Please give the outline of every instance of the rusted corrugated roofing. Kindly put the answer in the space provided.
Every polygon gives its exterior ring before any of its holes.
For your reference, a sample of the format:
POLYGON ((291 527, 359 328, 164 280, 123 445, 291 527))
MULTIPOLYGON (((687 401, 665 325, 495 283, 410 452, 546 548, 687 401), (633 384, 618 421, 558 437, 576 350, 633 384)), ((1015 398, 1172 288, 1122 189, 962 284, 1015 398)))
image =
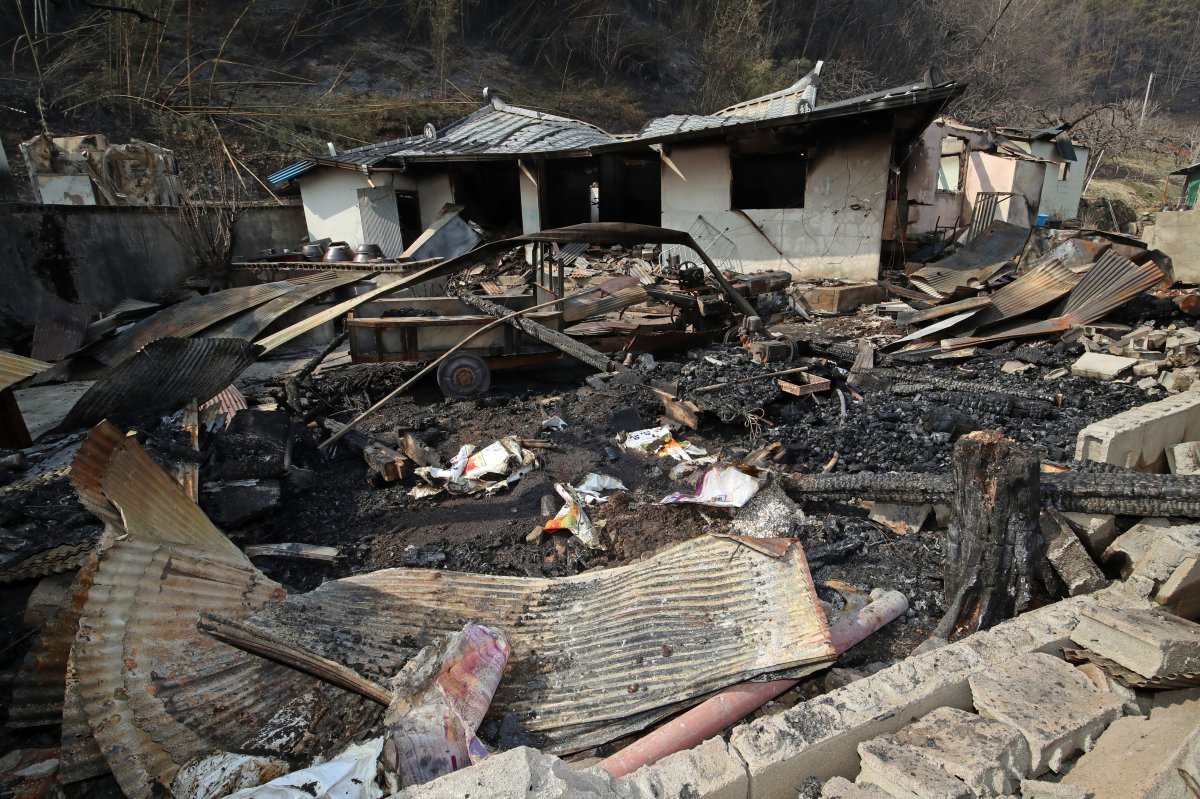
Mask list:
POLYGON ((10 352, 0 351, 0 391, 12 386, 51 367, 51 364, 41 361, 16 355, 10 352))
POLYGON ((1078 284, 1084 275, 1070 269, 1056 258, 1043 263, 999 289, 990 296, 991 304, 972 319, 972 323, 977 327, 1017 317, 1058 300, 1078 284))
POLYGON ((44 293, 41 297, 31 350, 31 357, 40 360, 54 362, 62 359, 77 349, 82 341, 88 324, 92 315, 92 309, 87 305, 70 303, 51 293, 44 293))
POLYGON ((207 338, 231 338, 252 341, 275 320, 289 311, 337 288, 371 277, 373 273, 367 274, 359 273, 341 274, 333 272, 324 272, 283 295, 204 330, 200 335, 207 338))
POLYGON ((1006 263, 1020 255, 1031 232, 1030 228, 1023 227, 995 219, 971 242, 946 258, 925 266, 910 275, 910 282, 935 297, 949 296, 959 287, 980 287, 1006 263))
POLYGON ((991 335, 951 339, 943 342, 943 348, 952 349, 1018 338, 1062 332, 1074 326, 1083 325, 1096 320, 1143 292, 1155 286, 1166 277, 1166 272, 1153 260, 1147 260, 1144 264, 1138 265, 1111 249, 1089 270, 1070 293, 1055 317, 991 335))
POLYGON ((235 314, 281 296, 295 288, 298 281, 280 281, 264 284, 230 289, 193 298, 164 309, 96 348, 90 354, 103 363, 114 366, 128 358, 147 344, 160 338, 182 338, 193 335, 235 314))
POLYGON ((553 752, 570 752, 594 746, 640 729, 728 685, 769 672, 809 672, 835 657, 800 544, 782 541, 789 553, 777 561, 727 538, 700 537, 632 565, 559 579, 533 579, 411 569, 391 569, 330 582, 256 615, 247 622, 333 660, 355 664, 366 678, 385 683, 397 664, 397 640, 410 636, 419 641, 457 631, 465 619, 503 631, 513 649, 490 712, 496 717, 513 714, 553 752))
POLYGON ((191 400, 207 401, 228 386, 257 356, 261 349, 252 343, 236 339, 197 339, 161 338, 148 344, 131 358, 122 362, 84 393, 56 429, 60 431, 70 431, 90 426, 105 418, 136 413, 140 416, 178 409, 191 400))

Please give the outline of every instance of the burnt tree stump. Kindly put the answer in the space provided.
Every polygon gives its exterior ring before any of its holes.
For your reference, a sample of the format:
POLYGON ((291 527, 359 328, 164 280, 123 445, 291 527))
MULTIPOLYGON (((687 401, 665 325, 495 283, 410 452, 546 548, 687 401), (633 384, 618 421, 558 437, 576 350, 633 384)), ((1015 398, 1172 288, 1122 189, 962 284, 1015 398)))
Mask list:
POLYGON ((956 444, 953 461, 954 485, 951 498, 952 518, 946 537, 944 589, 947 611, 934 633, 946 639, 956 632, 967 634, 990 627, 1021 612, 1029 603, 1034 577, 1041 579, 1046 569, 1045 546, 1040 530, 1040 461, 997 431, 977 431, 961 437, 956 444))

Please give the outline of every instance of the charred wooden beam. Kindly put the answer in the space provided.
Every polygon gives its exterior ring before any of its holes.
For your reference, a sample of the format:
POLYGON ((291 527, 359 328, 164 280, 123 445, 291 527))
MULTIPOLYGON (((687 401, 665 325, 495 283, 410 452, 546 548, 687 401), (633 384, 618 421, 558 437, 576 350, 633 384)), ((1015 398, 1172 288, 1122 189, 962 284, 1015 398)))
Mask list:
MULTIPOLYGON (((361 452, 370 471, 386 482, 395 482, 411 476, 414 468, 413 462, 400 452, 358 431, 349 431, 344 434, 344 440, 350 447, 361 452)), ((331 433, 336 434, 342 432, 346 425, 327 418, 324 423, 331 433)))
MULTIPOLYGON (((1117 514, 1122 515, 1200 518, 1200 475, 1141 474, 1122 470, 1117 472, 1101 471, 1080 471, 1041 475, 1041 505, 1062 511, 1117 514)), ((840 501, 869 500, 913 504, 949 502, 955 483, 949 474, 896 473, 818 474, 793 474, 785 482, 788 491, 796 501, 840 501)))

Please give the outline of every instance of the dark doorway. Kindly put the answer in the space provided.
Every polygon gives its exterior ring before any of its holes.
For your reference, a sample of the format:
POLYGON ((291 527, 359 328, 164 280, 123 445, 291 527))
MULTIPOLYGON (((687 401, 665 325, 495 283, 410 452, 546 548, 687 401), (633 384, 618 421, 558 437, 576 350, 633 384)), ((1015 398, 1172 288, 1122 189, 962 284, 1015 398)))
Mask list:
POLYGON ((498 161, 461 164, 451 164, 450 177, 455 202, 464 206, 463 217, 478 224, 489 231, 498 232, 520 231, 521 225, 520 193, 518 177, 518 168, 515 161, 498 161))
POLYGON ((422 234, 423 230, 420 217, 420 210, 417 191, 397 190, 396 195, 397 211, 403 239, 403 243, 406 248, 422 234))
POLYGON ((550 159, 544 162, 541 171, 540 198, 542 225, 546 229, 591 222, 591 187, 599 178, 599 170, 593 159, 550 159))
POLYGON ((660 160, 656 152, 644 156, 612 155, 604 156, 601 162, 600 195, 600 221, 624 222, 661 226, 661 171, 660 160))

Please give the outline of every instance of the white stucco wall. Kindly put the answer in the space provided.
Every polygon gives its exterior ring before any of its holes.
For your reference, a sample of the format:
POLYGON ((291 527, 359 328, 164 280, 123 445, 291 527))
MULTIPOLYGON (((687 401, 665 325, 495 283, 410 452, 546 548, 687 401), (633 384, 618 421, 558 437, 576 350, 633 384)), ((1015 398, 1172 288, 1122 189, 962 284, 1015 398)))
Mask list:
MULTIPOLYGON (((345 241, 353 247, 363 243, 361 213, 358 204, 358 190, 389 185, 398 190, 418 190, 418 183, 409 175, 397 172, 372 172, 369 183, 366 175, 354 170, 329 167, 319 167, 300 177, 302 200, 306 225, 311 239, 329 238, 335 241, 345 241)), ((422 221, 425 223, 423 194, 421 196, 422 221)))
POLYGON ((1200 209, 1184 211, 1161 211, 1156 216, 1156 224, 1146 227, 1149 247, 1160 250, 1172 259, 1175 277, 1177 281, 1194 284, 1200 283, 1200 209))
POLYGON ((856 281, 875 279, 878 275, 891 141, 889 134, 878 134, 822 144, 810 152, 804 208, 744 210, 786 254, 782 257, 744 217, 730 209, 730 166, 728 145, 673 146, 662 166, 662 226, 691 232, 713 254, 722 245, 713 239, 723 233, 737 247, 734 255, 745 271, 785 270, 800 278, 832 278, 856 281), (701 216, 715 231, 696 222, 701 216))
POLYGON ((539 175, 538 165, 527 161, 518 163, 518 172, 522 228, 522 233, 532 233, 541 230, 541 221, 539 199, 539 188, 537 182, 539 175))
POLYGON ((443 206, 454 201, 453 190, 448 170, 420 176, 415 183, 415 187, 418 193, 418 201, 422 226, 427 229, 436 217, 443 206))

